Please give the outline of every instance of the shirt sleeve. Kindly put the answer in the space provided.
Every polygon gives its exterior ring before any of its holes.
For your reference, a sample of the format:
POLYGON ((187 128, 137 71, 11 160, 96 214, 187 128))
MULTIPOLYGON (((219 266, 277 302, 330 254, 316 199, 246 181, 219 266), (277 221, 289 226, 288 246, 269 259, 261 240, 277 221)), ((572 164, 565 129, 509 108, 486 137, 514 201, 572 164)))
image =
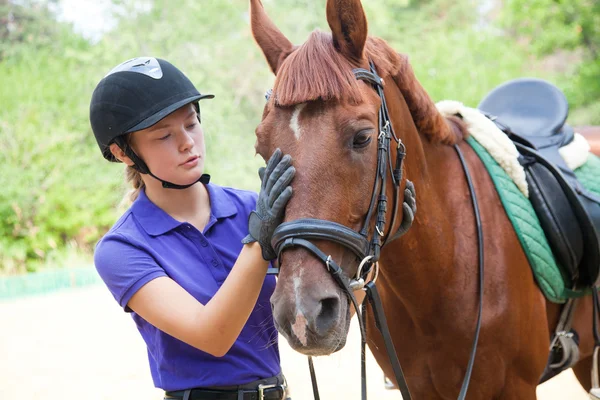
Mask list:
POLYGON ((94 260, 97 271, 109 290, 126 313, 132 311, 127 305, 132 296, 145 284, 158 277, 167 276, 165 271, 148 252, 134 245, 121 235, 115 234, 109 234, 102 239, 96 247, 94 254, 94 260))

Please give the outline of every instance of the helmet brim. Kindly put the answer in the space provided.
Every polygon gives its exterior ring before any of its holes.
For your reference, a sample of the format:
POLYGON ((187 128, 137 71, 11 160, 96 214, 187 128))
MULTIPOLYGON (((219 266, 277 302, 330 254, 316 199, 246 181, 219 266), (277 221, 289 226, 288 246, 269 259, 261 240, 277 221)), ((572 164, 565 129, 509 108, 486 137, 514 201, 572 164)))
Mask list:
POLYGON ((167 116, 187 104, 192 103, 198 101, 202 99, 211 99, 215 96, 211 94, 201 94, 186 98, 169 106, 150 116, 124 132, 125 133, 129 133, 141 130, 146 129, 154 125, 167 116))

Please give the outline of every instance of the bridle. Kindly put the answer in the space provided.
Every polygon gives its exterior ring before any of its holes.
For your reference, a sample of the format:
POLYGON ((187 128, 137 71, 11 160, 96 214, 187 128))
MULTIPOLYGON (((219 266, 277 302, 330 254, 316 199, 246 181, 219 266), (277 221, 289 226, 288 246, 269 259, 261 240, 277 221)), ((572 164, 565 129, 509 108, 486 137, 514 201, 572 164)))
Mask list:
MULTIPOLYGON (((375 285, 381 249, 384 245, 399 237, 398 232, 392 234, 392 230, 396 222, 400 197, 400 186, 402 178, 402 163, 406 153, 405 146, 393 131, 383 89, 384 82, 377 74, 374 64, 370 62, 370 70, 359 68, 353 70, 355 77, 372 85, 377 92, 381 100, 378 119, 378 129, 377 170, 369 207, 361 229, 357 232, 341 224, 325 220, 305 218, 283 223, 275 230, 272 239, 272 244, 280 258, 283 251, 293 247, 304 247, 324 263, 328 270, 350 299, 359 315, 359 324, 362 338, 361 343, 362 348, 361 355, 363 378, 363 398, 366 399, 366 374, 364 364, 364 347, 366 343, 365 303, 361 312, 352 291, 362 289, 366 290, 369 301, 378 303, 373 306, 375 314, 379 314, 378 326, 382 327, 387 349, 404 399, 408 400, 411 398, 389 334, 379 298, 375 285), (353 253, 361 262, 353 279, 349 279, 331 256, 326 254, 310 241, 312 240, 326 240, 339 244, 353 253), (385 231, 388 198, 386 194, 386 184, 389 169, 393 186, 393 204, 390 228, 386 236, 385 231), (392 138, 396 143, 396 161, 394 167, 390 153, 390 145, 392 138), (375 212, 376 214, 375 228, 370 240, 368 236, 369 226, 375 212), (375 265, 374 279, 366 284, 367 276, 375 265)), ((315 398, 319 399, 312 358, 308 357, 315 398)), ((277 273, 278 269, 271 269, 269 273, 277 273)))
MULTIPOLYGON (((411 396, 390 335, 379 294, 375 285, 378 272, 378 263, 382 247, 401 236, 405 231, 400 228, 392 235, 392 230, 396 222, 400 197, 400 187, 402 179, 402 165, 406 152, 405 146, 395 133, 392 126, 384 93, 384 83, 377 73, 374 64, 369 61, 370 70, 359 68, 353 70, 355 77, 372 85, 381 99, 378 122, 377 170, 369 207, 361 229, 357 232, 343 225, 332 221, 308 218, 303 218, 283 223, 275 230, 272 239, 272 244, 280 260, 282 252, 292 247, 302 247, 322 261, 336 282, 350 299, 357 312, 361 335, 361 355, 362 399, 367 400, 365 355, 366 337, 366 303, 362 303, 361 312, 352 291, 361 289, 366 291, 366 297, 371 304, 376 324, 382 335, 395 377, 404 400, 410 400, 411 396), (348 278, 336 262, 310 241, 312 240, 327 240, 338 244, 349 250, 361 261, 353 279, 348 278), (393 204, 391 222, 386 236, 385 232, 387 205, 386 182, 389 170, 393 186, 393 204), (393 167, 390 145, 392 138, 396 143, 396 161, 393 167), (375 228, 370 241, 368 237, 369 225, 376 212, 375 228), (365 283, 374 265, 374 276, 372 280, 365 283)), ((480 285, 482 289, 483 272, 482 268, 483 258, 482 235, 479 214, 472 184, 466 164, 458 147, 455 146, 466 174, 475 210, 479 237, 480 285)), ((480 300, 480 309, 473 349, 459 398, 464 400, 474 360, 480 326, 482 304, 480 300)), ((316 400, 320 399, 318 392, 312 357, 308 357, 314 396, 316 400)), ((278 274, 279 268, 270 268, 268 274, 278 274)))
POLYGON ((402 178, 402 163, 406 153, 405 147, 401 140, 396 136, 391 125, 388 110, 383 91, 383 80, 377 75, 374 65, 370 63, 370 71, 361 68, 353 70, 355 77, 371 84, 376 89, 381 100, 381 105, 379 109, 379 116, 377 172, 369 207, 360 231, 355 231, 343 225, 332 221, 308 218, 303 218, 283 223, 275 230, 272 240, 273 247, 279 255, 285 250, 291 247, 304 247, 324 262, 333 274, 339 267, 331 257, 326 255, 310 242, 310 240, 327 240, 341 245, 352 252, 361 261, 360 265, 368 268, 359 268, 358 274, 351 280, 346 280, 347 285, 354 289, 361 289, 372 266, 378 262, 381 248, 387 243, 398 238, 390 232, 396 222, 400 195, 400 185, 402 178), (390 231, 385 235, 385 229, 388 198, 386 194, 386 180, 388 167, 391 174, 394 189, 393 196, 393 205, 390 231), (389 155, 389 149, 392 138, 396 143, 396 164, 392 167, 392 159, 389 155), (375 229, 371 239, 368 238, 368 229, 375 211, 377 215, 375 229))

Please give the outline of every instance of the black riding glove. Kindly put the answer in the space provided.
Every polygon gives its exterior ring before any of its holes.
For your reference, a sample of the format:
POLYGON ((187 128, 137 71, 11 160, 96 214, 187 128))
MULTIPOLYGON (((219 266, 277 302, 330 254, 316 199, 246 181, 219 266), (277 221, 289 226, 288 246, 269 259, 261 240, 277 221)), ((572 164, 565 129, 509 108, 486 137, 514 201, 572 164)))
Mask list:
POLYGON ((416 194, 414 186, 412 182, 407 179, 404 193, 403 210, 403 219, 401 225, 399 229, 394 236, 393 239, 395 239, 405 234, 412 225, 417 210, 416 201, 416 194))
POLYGON ((292 195, 292 188, 289 186, 295 174, 295 169, 291 164, 292 160, 289 155, 282 156, 281 149, 276 149, 272 156, 268 161, 267 166, 259 168, 259 175, 261 179, 261 187, 257 201, 256 210, 251 212, 248 223, 249 233, 241 242, 245 244, 257 241, 261 246, 263 258, 268 261, 275 259, 277 255, 271 244, 271 238, 276 227, 281 224, 283 220, 285 207, 292 195))

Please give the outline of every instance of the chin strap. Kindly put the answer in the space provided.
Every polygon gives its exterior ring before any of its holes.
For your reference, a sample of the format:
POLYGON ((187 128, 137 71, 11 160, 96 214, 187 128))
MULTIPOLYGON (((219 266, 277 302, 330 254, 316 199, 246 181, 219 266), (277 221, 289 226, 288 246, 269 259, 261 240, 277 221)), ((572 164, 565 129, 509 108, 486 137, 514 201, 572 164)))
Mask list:
POLYGON ((179 185, 169 182, 163 180, 157 177, 153 174, 150 172, 147 173, 150 175, 161 182, 162 182, 162 186, 163 188, 172 189, 185 189, 190 187, 199 182, 203 183, 204 184, 208 184, 210 180, 210 175, 206 174, 202 174, 200 178, 196 181, 190 184, 186 185, 179 185))

